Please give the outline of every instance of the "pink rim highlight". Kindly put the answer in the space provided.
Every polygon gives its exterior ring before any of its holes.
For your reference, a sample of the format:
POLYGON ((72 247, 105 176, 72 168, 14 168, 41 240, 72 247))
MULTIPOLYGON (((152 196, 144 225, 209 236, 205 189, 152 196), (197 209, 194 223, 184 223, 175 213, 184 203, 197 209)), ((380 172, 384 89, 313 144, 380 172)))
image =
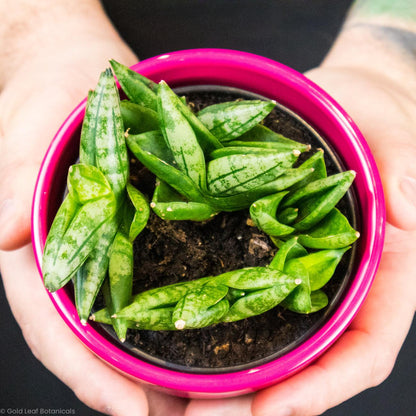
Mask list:
MULTIPOLYGON (((205 84, 224 85, 244 89, 276 100, 302 117, 328 139, 338 154, 342 156, 346 168, 357 171, 357 177, 354 185, 363 224, 358 255, 359 263, 351 284, 337 309, 322 327, 301 345, 283 356, 263 365, 246 370, 223 374, 189 374, 165 369, 140 360, 121 350, 102 335, 91 324, 81 325, 70 294, 65 288, 49 295, 60 315, 78 338, 94 353, 114 368, 135 379, 157 386, 177 395, 193 397, 226 397, 251 392, 279 382, 304 368, 328 349, 348 327, 368 293, 374 278, 380 259, 384 240, 385 210, 382 186, 375 162, 363 137, 351 119, 331 97, 301 74, 270 59, 239 51, 211 49, 201 49, 174 52, 143 61, 132 68, 157 82, 163 79, 174 87, 186 85, 205 84)), ((34 195, 32 214, 32 239, 38 268, 41 275, 41 260, 51 216, 58 197, 55 192, 61 193, 62 189, 56 189, 57 184, 62 183, 62 172, 77 157, 79 133, 87 101, 83 100, 74 110, 60 128, 50 146, 41 167, 34 195)))

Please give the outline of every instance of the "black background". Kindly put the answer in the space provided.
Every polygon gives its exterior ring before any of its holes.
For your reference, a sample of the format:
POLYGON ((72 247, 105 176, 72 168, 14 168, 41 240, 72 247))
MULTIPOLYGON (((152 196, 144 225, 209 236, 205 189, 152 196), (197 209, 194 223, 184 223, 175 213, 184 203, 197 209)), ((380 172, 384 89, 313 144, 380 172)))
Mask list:
MULTIPOLYGON (((207 0, 104 0, 103 4, 120 33, 141 59, 176 50, 205 47, 238 49, 272 58, 301 72, 318 65, 330 47, 340 27, 351 2, 346 0, 207 0)), ((0 408, 11 409, 43 408, 48 409, 73 409, 76 416, 99 415, 79 402, 73 393, 35 359, 26 345, 11 313, 1 285, 0 296, 0 325, 2 337, 0 344, 0 408)), ((326 412, 325 416, 354 416, 385 415, 414 416, 416 412, 416 396, 414 387, 416 382, 416 323, 415 321, 391 376, 378 387, 368 390, 339 406, 326 412)))

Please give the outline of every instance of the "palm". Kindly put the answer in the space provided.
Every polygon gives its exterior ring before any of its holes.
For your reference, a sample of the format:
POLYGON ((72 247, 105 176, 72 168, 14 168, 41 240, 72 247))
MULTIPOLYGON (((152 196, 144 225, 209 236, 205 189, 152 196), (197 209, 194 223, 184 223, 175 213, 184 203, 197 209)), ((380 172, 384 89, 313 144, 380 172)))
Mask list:
POLYGON ((411 253, 414 249, 416 233, 416 207, 406 199, 400 187, 403 178, 416 177, 414 162, 416 155, 416 135, 412 130, 412 122, 416 115, 416 104, 402 91, 392 84, 357 71, 317 69, 309 73, 309 77, 319 84, 339 102, 355 120, 368 141, 378 164, 386 194, 388 223, 384 251, 375 282, 362 308, 348 329, 330 350, 312 365, 297 375, 280 384, 257 393, 252 402, 250 397, 236 399, 226 402, 222 400, 209 402, 195 401, 189 405, 186 416, 205 416, 225 407, 231 411, 249 415, 251 409, 253 414, 274 415, 291 414, 283 412, 285 403, 296 404, 296 414, 308 415, 319 414, 362 391, 383 381, 389 374, 412 321, 416 303, 416 274, 411 253))
MULTIPOLYGON (((0 242, 1 249, 14 249, 30 241, 30 209, 35 181, 41 161, 52 138, 68 114, 86 95, 87 91, 95 85, 99 73, 108 63, 108 53, 126 63, 137 61, 134 55, 121 43, 101 43, 95 49, 88 44, 88 50, 78 52, 83 58, 77 63, 71 54, 55 54, 52 66, 45 65, 40 57, 26 62, 26 66, 8 75, 7 83, 0 96, 1 153, 2 157, 0 168, 0 199, 15 199, 14 220, 3 226, 0 242)), ((21 327, 26 340, 36 357, 74 391, 80 399, 93 408, 102 412, 116 414, 129 414, 132 408, 139 414, 147 414, 148 400, 142 386, 127 379, 103 363, 85 348, 66 326, 53 307, 39 277, 30 245, 11 252, 0 252, 1 272, 6 292, 12 311, 21 327)), ((172 402, 167 398, 158 402, 170 405, 170 409, 181 409, 181 400, 172 402)), ((151 407, 153 395, 149 395, 151 407)))

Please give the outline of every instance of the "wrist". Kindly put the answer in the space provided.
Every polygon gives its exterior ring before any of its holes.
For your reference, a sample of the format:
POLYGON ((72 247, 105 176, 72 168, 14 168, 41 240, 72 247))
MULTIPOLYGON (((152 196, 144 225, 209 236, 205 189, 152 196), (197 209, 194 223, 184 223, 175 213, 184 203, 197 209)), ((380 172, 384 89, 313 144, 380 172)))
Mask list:
POLYGON ((414 47, 416 43, 416 13, 413 0, 398 0, 393 2, 389 0, 357 0, 351 8, 344 25, 337 39, 323 63, 327 67, 340 67, 356 69, 388 78, 394 82, 402 84, 410 83, 416 92, 416 71, 414 47))
POLYGON ((416 31, 416 10, 414 0, 355 0, 350 10, 346 24, 352 24, 369 23, 382 26, 398 28, 405 30, 416 31))

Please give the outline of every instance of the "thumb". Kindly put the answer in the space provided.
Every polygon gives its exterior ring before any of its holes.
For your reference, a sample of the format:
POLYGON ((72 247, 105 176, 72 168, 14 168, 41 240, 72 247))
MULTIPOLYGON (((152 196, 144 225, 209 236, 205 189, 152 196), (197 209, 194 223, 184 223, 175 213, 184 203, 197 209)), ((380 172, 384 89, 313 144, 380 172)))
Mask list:
POLYGON ((393 225, 404 230, 416 230, 416 135, 412 129, 413 121, 416 114, 416 107, 412 98, 395 84, 381 77, 358 70, 334 68, 320 68, 307 73, 308 77, 321 86, 339 102, 359 127, 370 147, 378 167, 382 181, 386 200, 387 220, 393 225))
POLYGON ((416 137, 405 137, 410 135, 403 132, 400 137, 388 145, 380 146, 375 153, 375 157, 380 168, 380 172, 384 188, 386 199, 387 220, 395 226, 404 230, 416 230, 416 151, 415 147, 416 141, 416 137))
POLYGON ((41 162, 50 143, 59 127, 83 95, 75 88, 68 92, 66 87, 57 82, 46 84, 44 78, 48 74, 32 74, 32 78, 28 80, 17 75, 5 88, 0 97, 0 123, 1 129, 0 146, 0 250, 14 250, 24 245, 30 241, 31 217, 31 207, 35 184, 41 162), (25 93, 30 90, 30 94, 25 93))
POLYGON ((6 170, 1 169, 2 173, 0 199, 0 250, 13 250, 27 244, 30 240, 30 228, 31 205, 34 186, 38 171, 39 164, 34 163, 30 163, 26 165, 9 165, 6 170))

